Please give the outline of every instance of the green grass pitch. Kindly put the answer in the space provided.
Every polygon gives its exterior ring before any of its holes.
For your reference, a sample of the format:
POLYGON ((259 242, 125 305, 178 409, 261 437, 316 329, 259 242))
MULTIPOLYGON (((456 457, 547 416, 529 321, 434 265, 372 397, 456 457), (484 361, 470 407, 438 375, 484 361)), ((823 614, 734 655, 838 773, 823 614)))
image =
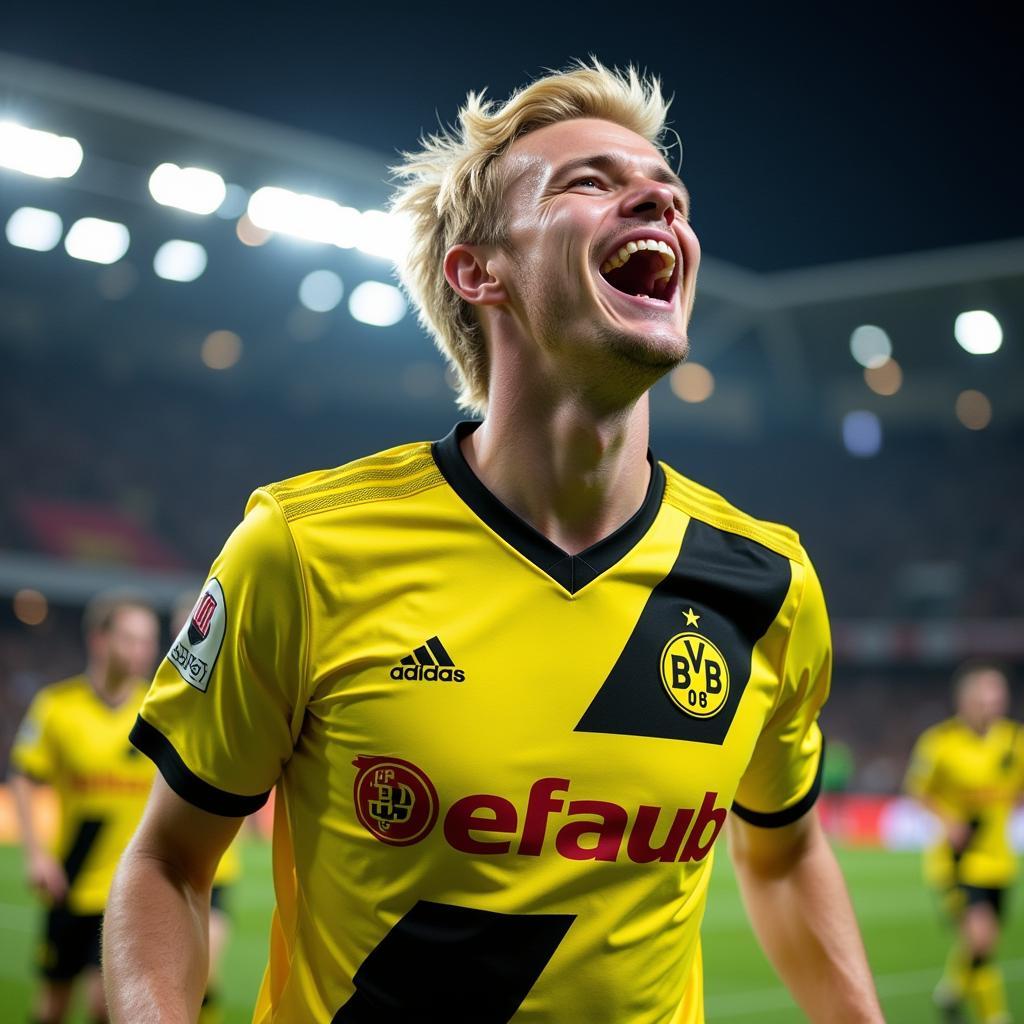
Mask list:
MULTIPOLYGON (((840 850, 840 857, 857 911, 889 1024, 927 1024, 935 1020, 928 997, 940 970, 949 938, 926 891, 921 887, 918 856, 867 850, 840 850)), ((756 945, 742 907, 724 848, 715 868, 704 932, 708 1024, 783 1024, 802 1020, 756 945)), ((251 1004, 261 978, 265 957, 267 925, 272 903, 269 846, 255 840, 242 847, 245 872, 233 899, 235 928, 225 960, 223 989, 229 1024, 249 1024, 251 1004)), ((39 914, 24 886, 20 851, 0 845, 0 1020, 14 1024, 27 1021, 32 978, 32 951, 39 914)), ((1013 915, 1013 906, 1001 953, 1014 1018, 1024 1022, 1024 912, 1013 915)))

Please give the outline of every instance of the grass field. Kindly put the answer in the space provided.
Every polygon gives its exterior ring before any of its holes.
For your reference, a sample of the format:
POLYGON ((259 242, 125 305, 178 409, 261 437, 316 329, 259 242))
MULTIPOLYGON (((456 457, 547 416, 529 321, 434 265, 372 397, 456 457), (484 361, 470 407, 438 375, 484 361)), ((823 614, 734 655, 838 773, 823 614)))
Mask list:
MULTIPOLYGON (((927 1024, 935 1019, 928 1000, 943 960, 948 939, 920 882, 917 855, 846 849, 839 854, 857 910, 889 1024, 927 1024)), ((704 930, 708 1023, 781 1024, 803 1020, 775 978, 753 940, 726 855, 716 865, 704 930)), ((257 841, 243 847, 245 874, 234 899, 235 931, 225 960, 224 985, 228 1024, 247 1024, 252 1000, 262 975, 266 945, 266 926, 272 904, 269 847, 257 841)), ((31 954, 37 923, 37 910, 23 887, 20 852, 15 848, 0 846, 0 1021, 18 1024, 26 1020, 32 977, 31 954)), ((1014 1017, 1024 1022, 1024 913, 1018 913, 1005 934, 1002 955, 1014 1017)))

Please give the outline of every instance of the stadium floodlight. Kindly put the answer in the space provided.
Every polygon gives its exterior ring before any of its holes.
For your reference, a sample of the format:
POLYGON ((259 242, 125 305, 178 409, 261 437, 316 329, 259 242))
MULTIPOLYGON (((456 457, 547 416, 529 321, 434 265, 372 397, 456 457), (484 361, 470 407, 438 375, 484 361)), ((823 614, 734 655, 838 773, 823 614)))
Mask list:
POLYGON ((379 210, 372 209, 363 212, 360 218, 358 245, 359 250, 367 254, 396 262, 402 259, 408 249, 409 226, 405 218, 398 215, 379 210))
POLYGON ((325 313, 337 307, 343 295, 343 282, 339 275, 329 270, 317 270, 308 274, 302 281, 299 288, 299 298, 304 307, 314 312, 325 313))
POLYGON ((859 457, 870 457, 879 453, 882 443, 882 427, 879 419, 872 411, 858 410, 847 413, 842 422, 842 437, 847 451, 852 455, 859 457))
POLYGON ((32 207, 21 207, 13 212, 6 224, 6 237, 13 246, 41 252, 51 251, 59 243, 63 230, 62 220, 56 212, 32 207))
POLYGON ((103 264, 111 264, 122 258, 127 251, 130 239, 129 232, 126 226, 120 223, 88 217, 76 221, 68 231, 64 244, 67 252, 72 258, 103 264))
POLYGON ((880 327, 873 325, 863 325, 858 327, 852 332, 850 340, 850 348, 853 358, 862 366, 867 369, 876 369, 882 366, 892 355, 892 343, 887 333, 880 327))
POLYGON ((402 319, 406 312, 406 303, 402 292, 393 285, 374 281, 367 281, 358 285, 353 291, 349 300, 349 311, 356 320, 369 325, 384 327, 394 325, 402 319))
POLYGON ((43 178, 70 178, 79 170, 83 157, 82 145, 75 139, 67 136, 59 136, 50 132, 29 128, 12 121, 2 121, 0 125, 0 166, 43 178))
POLYGON ((149 189, 154 199, 162 205, 173 207, 197 214, 208 215, 217 210, 223 202, 227 193, 224 178, 214 172, 196 167, 181 167, 172 163, 162 163, 152 173, 149 179, 149 189))
POLYGON ((954 334, 958 342, 964 350, 973 355, 987 355, 998 351, 1003 342, 1003 332, 999 321, 993 314, 985 310, 975 310, 961 313, 955 319, 954 334))
POLYGON ((182 240, 171 240, 162 244, 155 254, 153 265, 155 273, 162 279, 179 282, 192 282, 202 275, 207 265, 207 253, 203 246, 194 242, 182 240))
POLYGON ((360 212, 354 208, 342 206, 331 199, 298 193, 278 187, 266 186, 255 191, 249 201, 247 212, 250 221, 257 227, 311 241, 334 245, 340 248, 353 248, 359 240, 360 212))

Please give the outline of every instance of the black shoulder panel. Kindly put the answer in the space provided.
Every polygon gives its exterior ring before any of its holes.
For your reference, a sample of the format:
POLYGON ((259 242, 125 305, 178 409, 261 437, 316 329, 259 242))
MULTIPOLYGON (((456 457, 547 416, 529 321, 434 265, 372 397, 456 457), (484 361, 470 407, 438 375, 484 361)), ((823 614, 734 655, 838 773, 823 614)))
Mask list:
POLYGON ((789 559, 750 539, 714 527, 691 518, 672 569, 653 590, 616 663, 576 727, 576 731, 665 738, 720 745, 724 742, 748 681, 753 647, 774 621, 788 591, 792 575, 789 559), (662 656, 670 640, 688 632, 696 635, 693 646, 705 638, 719 651, 727 666, 730 682, 723 706, 709 717, 694 717, 675 704, 662 680, 662 656), (686 614, 692 609, 700 624, 687 626, 686 614))

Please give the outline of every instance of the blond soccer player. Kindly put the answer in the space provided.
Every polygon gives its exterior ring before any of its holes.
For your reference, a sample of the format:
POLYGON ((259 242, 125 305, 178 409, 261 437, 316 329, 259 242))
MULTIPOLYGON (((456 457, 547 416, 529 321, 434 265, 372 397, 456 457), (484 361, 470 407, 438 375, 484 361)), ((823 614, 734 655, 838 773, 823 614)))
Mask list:
POLYGON ((906 790, 934 813, 941 826, 935 843, 926 852, 924 864, 926 880, 940 895, 957 933, 933 1000, 950 1024, 965 1021, 968 1005, 981 1024, 1010 1024, 1002 972, 996 958, 1008 894, 1017 873, 1016 858, 1010 842, 1009 828, 1013 806, 1024 794, 1024 727, 1007 717, 1010 690, 1004 670, 992 662, 975 661, 962 666, 954 676, 955 715, 926 730, 914 745, 906 780, 906 790))
POLYGON ((253 1019, 281 1024, 440 1021, 480 1024, 699 1024, 704 1018, 699 929, 717 840, 726 828, 750 916, 765 950, 811 1021, 874 1024, 882 1019, 844 884, 813 807, 820 783, 822 740, 816 717, 829 687, 830 643, 821 585, 794 532, 756 520, 654 458, 648 447, 648 389, 686 356, 699 257, 686 190, 661 149, 667 111, 657 82, 592 64, 536 80, 499 105, 471 95, 455 129, 430 138, 403 163, 395 208, 411 218, 413 242, 402 276, 426 326, 461 378, 461 404, 477 416, 435 443, 419 442, 259 489, 213 567, 196 611, 163 662, 131 735, 162 775, 119 872, 105 932, 107 990, 117 1022, 194 1020, 206 977, 208 892, 217 860, 246 815, 276 787, 274 846, 276 906, 268 965, 253 1019))

